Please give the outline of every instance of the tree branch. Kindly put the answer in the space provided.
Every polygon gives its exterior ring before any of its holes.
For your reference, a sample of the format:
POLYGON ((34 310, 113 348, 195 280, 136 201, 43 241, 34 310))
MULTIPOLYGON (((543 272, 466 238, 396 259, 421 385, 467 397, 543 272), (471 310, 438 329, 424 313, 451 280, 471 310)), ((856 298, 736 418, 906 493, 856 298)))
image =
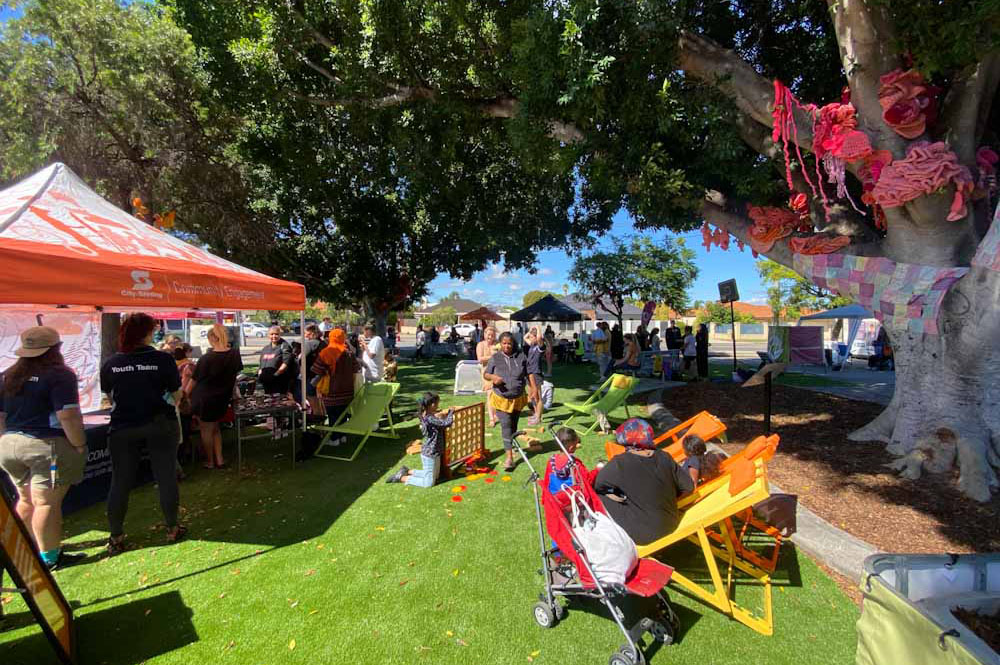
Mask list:
POLYGON ((1000 51, 993 51, 985 56, 983 60, 968 69, 953 84, 945 100, 942 115, 942 123, 946 128, 943 138, 947 141, 963 164, 970 165, 975 164, 975 154, 991 111, 991 106, 1000 82, 1000 51))
MULTIPOLYGON (((824 220, 816 225, 821 232, 831 232, 852 237, 856 242, 873 243, 880 241, 880 235, 873 224, 867 219, 842 203, 835 201, 828 203, 829 215, 828 221, 820 198, 813 196, 810 200, 810 211, 813 220, 824 220)), ((737 114, 736 124, 742 139, 754 150, 773 161, 781 176, 785 176, 782 148, 772 140, 771 132, 748 116, 743 114, 737 114)), ((793 184, 798 192, 809 193, 810 188, 801 171, 801 165, 792 164, 791 172, 793 184)))
MULTIPOLYGON (((710 223, 725 230, 739 239, 749 244, 750 230, 754 223, 745 213, 745 204, 741 203, 731 202, 720 192, 712 190, 707 192, 701 208, 702 217, 710 223)), ((787 238, 777 241, 766 257, 793 270, 793 253, 788 245, 787 238)), ((843 253, 862 256, 883 256, 880 242, 852 242, 852 244, 836 253, 843 253)))
POLYGON ((890 150, 896 158, 903 157, 907 141, 888 127, 881 119, 882 111, 878 97, 881 75, 899 67, 899 55, 892 50, 895 43, 895 36, 883 8, 879 7, 876 0, 828 0, 829 9, 837 37, 842 63, 851 91, 851 100, 858 112, 860 128, 867 132, 877 147, 890 150))
MULTIPOLYGON (((678 42, 679 67, 688 74, 714 87, 732 99, 739 110, 765 127, 771 127, 773 122, 774 84, 759 74, 745 61, 731 50, 725 49, 709 39, 683 30, 678 42)), ((812 121, 808 114, 795 108, 794 113, 800 147, 810 149, 812 145, 812 121)))
POLYGON ((289 48, 303 63, 335 84, 341 84, 342 80, 338 77, 330 70, 312 61, 304 54, 293 47, 289 48))

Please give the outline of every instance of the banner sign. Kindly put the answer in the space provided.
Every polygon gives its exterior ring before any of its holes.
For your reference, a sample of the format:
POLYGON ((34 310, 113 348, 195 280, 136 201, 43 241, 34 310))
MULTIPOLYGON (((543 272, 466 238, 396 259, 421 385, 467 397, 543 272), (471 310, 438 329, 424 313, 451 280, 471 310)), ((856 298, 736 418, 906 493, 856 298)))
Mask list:
POLYGON ((26 603, 63 663, 70 665, 76 662, 76 644, 72 611, 47 567, 42 561, 40 555, 25 526, 17 516, 4 493, 0 491, 0 565, 9 572, 15 584, 19 588, 26 603))
POLYGON ((18 359, 14 352, 20 347, 20 334, 27 329, 41 324, 56 329, 59 333, 62 344, 60 351, 68 366, 77 374, 81 410, 86 413, 100 408, 101 397, 99 383, 101 344, 100 314, 96 312, 65 311, 43 306, 36 311, 18 308, 0 311, 0 372, 4 371, 18 359))

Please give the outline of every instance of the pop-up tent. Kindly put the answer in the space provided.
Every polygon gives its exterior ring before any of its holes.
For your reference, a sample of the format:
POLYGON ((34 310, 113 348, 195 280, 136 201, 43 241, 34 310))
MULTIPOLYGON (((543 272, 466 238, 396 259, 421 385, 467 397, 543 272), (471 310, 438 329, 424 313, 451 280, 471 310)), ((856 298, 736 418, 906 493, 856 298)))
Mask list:
POLYGON ((531 305, 518 311, 511 315, 510 319, 514 321, 528 322, 537 321, 566 322, 580 321, 583 317, 580 312, 567 305, 550 294, 540 299, 531 305))
POLYGON ((99 196, 63 164, 56 163, 0 193, 0 261, 4 274, 0 284, 0 303, 18 303, 140 308, 191 308, 304 310, 306 293, 302 285, 269 277, 223 259, 161 231, 124 212, 99 196))
POLYGON ((100 357, 99 308, 105 312, 152 311, 183 309, 256 310, 260 309, 305 311, 305 286, 269 277, 225 260, 146 224, 103 199, 63 164, 55 163, 0 193, 0 353, 0 367, 13 363, 18 331, 35 324, 40 313, 44 323, 57 326, 64 340, 63 353, 80 378, 82 397, 88 394, 92 403, 96 395, 96 371, 100 357))
POLYGON ((825 311, 800 317, 799 323, 805 321, 828 320, 844 319, 848 321, 848 329, 847 352, 849 354, 857 337, 863 320, 874 318, 873 314, 862 306, 857 304, 851 304, 825 311))

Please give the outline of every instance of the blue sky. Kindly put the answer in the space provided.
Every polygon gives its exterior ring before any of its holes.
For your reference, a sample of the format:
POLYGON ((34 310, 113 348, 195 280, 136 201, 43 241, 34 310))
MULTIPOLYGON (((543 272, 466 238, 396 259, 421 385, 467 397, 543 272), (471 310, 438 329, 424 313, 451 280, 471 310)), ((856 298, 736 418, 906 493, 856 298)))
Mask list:
MULTIPOLYGON (((563 285, 569 283, 567 276, 574 259, 562 250, 549 250, 539 253, 536 273, 532 275, 525 270, 505 273, 500 265, 493 265, 476 275, 467 282, 453 279, 446 274, 439 275, 431 284, 429 300, 433 302, 455 291, 464 297, 483 303, 499 305, 507 304, 520 306, 524 292, 537 289, 561 293, 563 285)), ((743 302, 765 303, 765 290, 761 285, 749 247, 742 253, 733 242, 727 252, 715 247, 708 253, 702 245, 701 231, 678 234, 663 231, 657 232, 643 231, 641 235, 660 240, 670 237, 681 237, 695 252, 699 276, 689 291, 689 300, 718 300, 717 282, 732 278, 737 280, 741 298, 743 302)), ((620 237, 641 234, 634 227, 631 217, 623 209, 615 217, 611 231, 600 239, 598 246, 609 246, 612 235, 620 237)), ((576 290, 570 282, 570 292, 576 290)))

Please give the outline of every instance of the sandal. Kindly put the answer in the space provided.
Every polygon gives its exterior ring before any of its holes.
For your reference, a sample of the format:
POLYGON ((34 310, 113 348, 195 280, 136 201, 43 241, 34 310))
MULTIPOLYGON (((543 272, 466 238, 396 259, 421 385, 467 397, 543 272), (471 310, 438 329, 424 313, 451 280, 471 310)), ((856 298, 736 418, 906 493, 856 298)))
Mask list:
POLYGON ((125 536, 123 535, 117 538, 109 537, 106 547, 107 552, 109 556, 116 556, 125 551, 125 536))
POLYGON ((187 528, 178 524, 174 529, 167 532, 166 538, 168 543, 175 543, 183 539, 187 532, 187 528))
POLYGON ((213 466, 215 465, 203 464, 203 468, 207 470, 213 470, 217 467, 213 466))

